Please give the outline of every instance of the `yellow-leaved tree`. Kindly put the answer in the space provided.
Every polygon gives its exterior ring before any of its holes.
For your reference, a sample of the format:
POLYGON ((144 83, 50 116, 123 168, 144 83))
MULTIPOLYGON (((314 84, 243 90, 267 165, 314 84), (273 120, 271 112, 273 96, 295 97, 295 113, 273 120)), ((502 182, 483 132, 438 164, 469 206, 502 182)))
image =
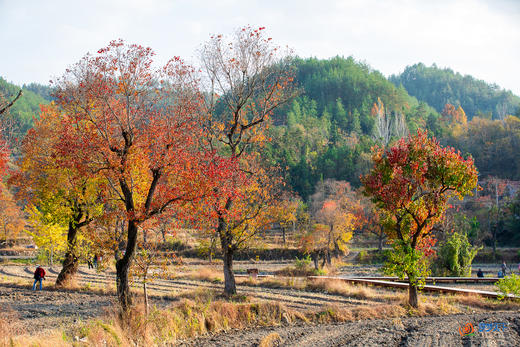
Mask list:
POLYGON ((31 228, 28 229, 28 234, 32 236, 35 243, 39 248, 45 252, 50 265, 53 266, 55 258, 63 255, 67 247, 67 227, 56 220, 53 216, 41 211, 33 205, 29 205, 26 210, 28 214, 31 228))

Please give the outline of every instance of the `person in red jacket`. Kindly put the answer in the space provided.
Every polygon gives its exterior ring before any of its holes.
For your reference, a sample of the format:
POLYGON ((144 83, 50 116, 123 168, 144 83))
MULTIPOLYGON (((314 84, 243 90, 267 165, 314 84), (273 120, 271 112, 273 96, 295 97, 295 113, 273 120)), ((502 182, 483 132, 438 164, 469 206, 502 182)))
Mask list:
POLYGON ((42 280, 44 280, 46 275, 45 271, 42 267, 38 265, 34 273, 34 279, 33 288, 31 289, 35 290, 37 282, 39 282, 39 289, 41 292, 42 288, 42 280))

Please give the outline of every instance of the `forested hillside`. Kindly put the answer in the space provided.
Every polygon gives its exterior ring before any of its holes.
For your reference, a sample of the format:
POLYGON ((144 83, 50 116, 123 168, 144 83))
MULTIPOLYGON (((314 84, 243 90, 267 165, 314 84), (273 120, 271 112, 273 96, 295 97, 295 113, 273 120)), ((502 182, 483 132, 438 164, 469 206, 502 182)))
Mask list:
MULTIPOLYGON (((17 127, 16 131, 21 135, 26 133, 28 129, 32 127, 33 123, 33 117, 37 117, 40 111, 40 104, 45 104, 49 103, 51 99, 49 87, 34 83, 30 84, 22 87, 23 93, 22 95, 9 110, 10 114, 15 121, 17 127)), ((8 82, 0 76, 0 98, 7 100, 12 100, 18 94, 20 87, 8 82)))
POLYGON ((367 171, 370 164, 370 149, 374 144, 382 142, 377 120, 385 122, 389 139, 400 137, 418 128, 427 128, 435 132, 439 131, 439 115, 433 108, 409 96, 404 88, 397 88, 380 73, 367 65, 352 58, 336 57, 328 60, 308 59, 297 59, 294 64, 297 83, 303 93, 278 114, 277 126, 271 128, 272 143, 268 146, 270 159, 289 171, 288 180, 292 188, 304 198, 313 193, 315 184, 320 180, 330 178, 349 181, 356 187, 359 183, 359 175, 367 171))
POLYGON ((495 84, 490 84, 468 75, 462 75, 448 68, 442 69, 434 65, 427 67, 422 62, 408 67, 399 75, 393 75, 388 79, 397 86, 403 86, 409 94, 429 104, 439 112, 443 110, 445 103, 463 107, 470 120, 474 115, 483 118, 503 119, 507 115, 516 113, 520 111, 520 98, 495 84))
POLYGON ((470 153, 473 157, 480 174, 482 177, 493 176, 505 179, 514 180, 520 180, 520 118, 513 116, 506 116, 504 120, 494 120, 477 117, 475 117, 463 127, 459 127, 453 131, 447 132, 446 136, 442 139, 445 143, 454 147, 467 154, 470 153))

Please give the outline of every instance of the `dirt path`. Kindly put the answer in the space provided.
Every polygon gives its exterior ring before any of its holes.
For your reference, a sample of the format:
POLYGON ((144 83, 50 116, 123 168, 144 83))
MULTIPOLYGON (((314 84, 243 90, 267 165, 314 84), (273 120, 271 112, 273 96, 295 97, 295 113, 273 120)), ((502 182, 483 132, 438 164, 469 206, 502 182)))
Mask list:
MULTIPOLYGON (((325 305, 333 304, 344 307, 351 307, 360 305, 380 302, 377 298, 369 301, 352 298, 348 298, 340 295, 303 291, 292 289, 256 287, 244 285, 237 285, 237 288, 240 293, 257 300, 268 300, 280 302, 291 308, 301 310, 314 309, 319 308, 325 305)), ((176 296, 181 293, 200 289, 223 290, 223 284, 187 279, 181 279, 167 280, 159 279, 149 284, 149 290, 151 295, 163 296, 165 295, 176 296)), ((96 289, 114 288, 115 284, 115 273, 110 271, 98 273, 98 272, 81 267, 78 272, 76 279, 80 287, 88 286, 96 289)), ((32 269, 28 267, 11 265, 9 266, 4 266, 0 268, 0 277, 4 276, 6 280, 17 280, 19 284, 25 282, 28 289, 32 281, 32 269)), ((57 268, 51 268, 47 270, 47 285, 53 284, 58 273, 57 268)), ((132 288, 139 293, 141 289, 137 284, 132 288)))
POLYGON ((51 290, 33 291, 29 286, 25 286, 5 284, 0 284, 0 311, 5 312, 12 312, 19 322, 23 325, 23 329, 27 332, 40 331, 73 324, 81 320, 85 320, 103 315, 108 308, 112 307, 115 297, 111 295, 62 290, 51 290))
POLYGON ((216 335, 183 342, 179 346, 257 346, 263 338, 272 333, 277 333, 281 339, 280 346, 392 346, 465 346, 520 346, 520 313, 500 312, 493 314, 455 315, 436 317, 407 318, 400 320, 385 320, 361 321, 352 323, 305 326, 288 326, 269 328, 264 328, 216 335), (479 323, 507 323, 506 327, 502 331, 478 332, 479 323), (462 337, 459 332, 459 327, 471 322, 475 329, 475 335, 462 337))

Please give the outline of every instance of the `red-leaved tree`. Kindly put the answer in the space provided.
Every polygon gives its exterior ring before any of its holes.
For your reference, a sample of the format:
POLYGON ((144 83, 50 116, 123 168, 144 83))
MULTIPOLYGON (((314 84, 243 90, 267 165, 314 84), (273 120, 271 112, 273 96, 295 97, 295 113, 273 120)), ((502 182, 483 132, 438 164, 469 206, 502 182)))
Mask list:
POLYGON ((117 292, 122 309, 126 311, 131 303, 128 280, 129 269, 136 249, 140 224, 162 213, 167 213, 176 209, 178 213, 186 202, 196 200, 214 188, 226 171, 233 167, 232 163, 216 156, 214 151, 203 151, 198 145, 198 139, 204 136, 201 129, 201 99, 193 73, 193 69, 178 58, 171 59, 163 68, 155 70, 151 65, 154 53, 151 49, 118 40, 99 50, 96 55, 87 55, 67 71, 56 83, 58 103, 69 118, 69 130, 62 139, 62 151, 74 153, 68 165, 75 167, 86 175, 101 175, 111 191, 106 197, 114 197, 121 202, 112 206, 123 206, 126 214, 126 248, 123 256, 116 262, 117 278, 117 292))
POLYGON ((461 199, 472 191, 477 186, 477 172, 472 158, 464 159, 460 153, 449 147, 443 147, 434 139, 428 137, 426 131, 419 130, 415 135, 400 140, 394 147, 387 149, 376 147, 373 156, 374 166, 370 172, 362 178, 365 194, 371 197, 374 203, 385 212, 384 223, 388 237, 393 244, 393 251, 387 266, 387 270, 403 278, 407 275, 409 284, 409 304, 414 307, 418 307, 417 289, 422 283, 421 279, 429 273, 427 257, 433 253, 432 247, 436 242, 430 230, 442 217, 448 207, 448 200, 455 196, 461 199))

